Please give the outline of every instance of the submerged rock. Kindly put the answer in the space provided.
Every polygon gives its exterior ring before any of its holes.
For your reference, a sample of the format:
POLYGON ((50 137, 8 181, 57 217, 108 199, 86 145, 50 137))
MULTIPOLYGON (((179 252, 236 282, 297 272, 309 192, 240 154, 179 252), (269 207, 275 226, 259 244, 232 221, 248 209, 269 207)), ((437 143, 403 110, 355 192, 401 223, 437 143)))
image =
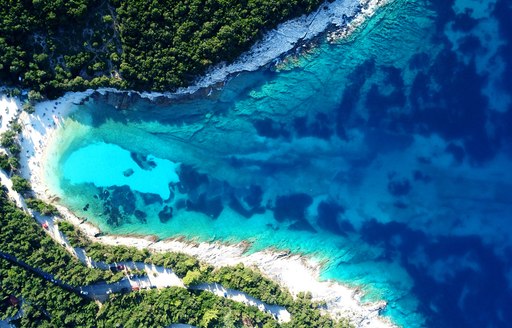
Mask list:
POLYGON ((134 211, 134 216, 140 221, 144 223, 147 223, 147 215, 146 213, 138 209, 134 211))
POLYGON ((122 208, 125 214, 132 215, 136 209, 135 205, 136 199, 134 194, 128 186, 122 186, 120 187, 112 187, 114 188, 111 195, 110 200, 112 207, 118 208, 122 208))
POLYGON ((321 228, 329 231, 335 234, 346 234, 341 227, 339 223, 339 216, 345 212, 345 209, 341 205, 331 202, 322 201, 318 206, 317 210, 318 212, 318 216, 317 220, 318 224, 321 228))
POLYGON ((166 223, 172 218, 173 214, 173 208, 169 206, 165 206, 159 213, 158 216, 160 220, 162 223, 166 223))
POLYGON ((129 177, 134 174, 134 170, 130 168, 130 169, 125 170, 123 173, 123 174, 125 177, 129 177))
POLYGON ((157 166, 156 162, 150 159, 149 160, 147 155, 139 154, 141 153, 130 152, 130 156, 131 158, 141 169, 146 170, 151 170, 157 166))
POLYGON ((251 217, 255 214, 261 214, 265 212, 265 208, 262 206, 252 207, 246 208, 236 197, 232 195, 232 196, 229 203, 229 207, 239 214, 246 218, 250 218, 251 217))
POLYGON ((281 222, 285 220, 293 221, 294 220, 301 221, 305 220, 305 210, 311 205, 313 200, 312 197, 304 193, 297 193, 284 196, 280 196, 276 198, 274 210, 274 217, 277 221, 281 222))
POLYGON ((96 100, 101 100, 117 109, 122 110, 132 107, 136 101, 140 100, 140 96, 136 93, 132 92, 104 92, 106 93, 94 92, 90 97, 96 100))
POLYGON ((214 219, 218 218, 218 217, 224 209, 221 197, 217 196, 212 198, 207 197, 206 193, 202 193, 194 203, 191 199, 187 201, 187 210, 192 211, 201 212, 214 219))
POLYGON ((194 190, 198 189, 202 184, 206 185, 209 183, 209 179, 207 175, 200 173, 190 165, 186 165, 182 164, 178 173, 180 181, 178 185, 178 190, 182 193, 187 193, 194 190))
POLYGON ((151 193, 140 193, 140 195, 145 205, 158 204, 162 204, 163 202, 162 197, 161 199, 160 195, 151 193))
POLYGON ((248 190, 249 194, 243 198, 243 199, 249 206, 254 207, 252 208, 261 206, 261 204, 263 196, 263 191, 261 187, 256 185, 251 185, 248 190))
POLYGON ((246 218, 250 218, 255 214, 260 214, 265 212, 265 208, 261 205, 263 193, 261 187, 255 185, 251 185, 250 187, 244 190, 237 190, 231 193, 230 197, 229 206, 235 211, 239 214, 246 218))

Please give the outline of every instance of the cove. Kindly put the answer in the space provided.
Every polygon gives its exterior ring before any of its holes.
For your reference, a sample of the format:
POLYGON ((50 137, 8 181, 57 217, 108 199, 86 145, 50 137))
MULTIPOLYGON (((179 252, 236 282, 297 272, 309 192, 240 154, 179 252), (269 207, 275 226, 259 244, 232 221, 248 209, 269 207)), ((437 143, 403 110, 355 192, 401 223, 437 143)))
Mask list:
POLYGON ((251 241, 253 251, 271 247, 305 253, 327 260, 322 277, 364 288, 368 300, 385 299, 389 304, 384 314, 403 327, 506 327, 512 316, 511 269, 512 151, 512 82, 511 9, 505 0, 483 3, 471 1, 416 1, 394 0, 348 38, 332 44, 322 41, 301 55, 253 72, 239 74, 210 96, 153 102, 128 94, 95 94, 68 117, 59 131, 45 170, 49 189, 60 197, 63 204, 109 233, 153 234, 160 237, 181 236, 200 240, 251 241))

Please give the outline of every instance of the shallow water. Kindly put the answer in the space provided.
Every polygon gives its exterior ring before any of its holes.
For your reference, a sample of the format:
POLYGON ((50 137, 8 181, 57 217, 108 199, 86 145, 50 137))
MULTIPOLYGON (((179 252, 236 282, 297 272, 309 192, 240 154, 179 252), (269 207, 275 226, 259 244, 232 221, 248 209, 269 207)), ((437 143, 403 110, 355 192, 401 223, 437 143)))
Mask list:
POLYGON ((204 98, 176 101, 169 105, 158 105, 135 97, 127 110, 117 110, 102 96, 93 97, 67 119, 49 153, 46 176, 50 189, 61 197, 63 203, 107 232, 153 234, 163 237, 180 235, 203 240, 252 241, 252 252, 269 246, 310 254, 328 260, 322 276, 361 286, 368 292, 367 300, 385 299, 390 303, 384 314, 404 327, 506 327, 512 318, 511 266, 512 166, 511 152, 512 138, 512 81, 511 8, 506 1, 393 1, 347 40, 333 44, 322 42, 307 53, 272 67, 234 77, 222 90, 204 98))

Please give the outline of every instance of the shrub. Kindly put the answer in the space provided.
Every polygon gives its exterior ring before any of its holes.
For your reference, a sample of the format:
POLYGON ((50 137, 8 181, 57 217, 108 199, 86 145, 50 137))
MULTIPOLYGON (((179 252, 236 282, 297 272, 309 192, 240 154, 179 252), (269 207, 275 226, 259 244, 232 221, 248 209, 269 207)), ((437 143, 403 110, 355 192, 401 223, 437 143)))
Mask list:
POLYGON ((31 190, 31 186, 29 181, 25 179, 18 175, 14 175, 11 179, 13 185, 13 189, 18 192, 21 193, 25 193, 31 190))
POLYGON ((202 273, 196 270, 191 270, 193 271, 188 271, 184 278, 183 279, 183 283, 187 286, 197 285, 198 284, 202 282, 202 273))
POLYGON ((58 215, 60 213, 59 212, 56 207, 41 200, 34 198, 27 198, 26 201, 28 207, 46 216, 54 215, 58 215))
POLYGON ((28 102, 25 102, 23 105, 23 110, 30 114, 34 113, 35 112, 35 108, 32 103, 28 102))
POLYGON ((28 98, 29 102, 33 104, 34 103, 43 100, 44 98, 41 94, 40 92, 34 90, 30 90, 28 93, 28 98))
POLYGON ((76 247, 85 247, 90 244, 89 239, 77 228, 72 224, 66 221, 59 221, 58 226, 59 230, 65 235, 71 246, 76 247))
POLYGON ((10 172, 11 170, 11 168, 9 162, 9 156, 5 154, 0 154, 0 169, 5 170, 3 171, 10 172))

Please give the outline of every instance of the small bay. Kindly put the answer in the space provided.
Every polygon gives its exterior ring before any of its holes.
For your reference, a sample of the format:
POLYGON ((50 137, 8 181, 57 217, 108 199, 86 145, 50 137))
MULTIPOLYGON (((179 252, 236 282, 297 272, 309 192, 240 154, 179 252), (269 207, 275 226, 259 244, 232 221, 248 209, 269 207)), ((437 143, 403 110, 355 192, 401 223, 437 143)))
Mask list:
POLYGON ((251 252, 272 247, 311 255, 326 261, 321 277, 364 288, 368 301, 385 299, 389 304, 384 314, 403 327, 505 327, 512 319, 511 267, 512 214, 512 105, 512 49, 510 35, 505 29, 511 10, 504 0, 488 1, 484 10, 471 1, 416 1, 394 0, 348 38, 329 43, 323 37, 317 43, 275 65, 232 77, 221 90, 213 90, 211 95, 152 102, 132 94, 94 94, 65 119, 47 157, 45 176, 50 191, 60 197, 62 203, 108 233, 154 235, 164 238, 178 236, 207 241, 252 242, 251 252))

